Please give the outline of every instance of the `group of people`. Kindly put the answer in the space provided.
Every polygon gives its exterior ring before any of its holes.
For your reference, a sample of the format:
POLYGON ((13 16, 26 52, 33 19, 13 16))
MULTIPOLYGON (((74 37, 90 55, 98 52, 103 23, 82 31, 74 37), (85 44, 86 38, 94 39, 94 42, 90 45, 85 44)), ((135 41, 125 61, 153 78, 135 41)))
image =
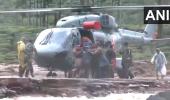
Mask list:
MULTIPOLYGON (((81 43, 74 45, 73 52, 75 58, 73 66, 75 67, 71 70, 70 78, 71 77, 78 77, 105 78, 113 78, 114 76, 115 71, 119 77, 122 78, 131 79, 135 77, 131 71, 131 66, 133 66, 132 59, 132 53, 128 46, 128 43, 124 43, 122 51, 120 52, 122 56, 121 66, 123 66, 121 68, 117 68, 116 63, 116 54, 114 50, 114 48, 110 42, 106 45, 99 41, 94 42, 93 44, 92 40, 87 37, 83 37, 81 40, 81 43)), ((20 41, 17 42, 18 59, 19 63, 19 76, 22 77, 24 76, 28 78, 29 74, 33 77, 34 77, 34 72, 32 64, 33 56, 34 46, 31 39, 24 37, 22 37, 20 41)), ((163 52, 161 52, 159 48, 157 48, 155 53, 151 60, 151 63, 155 65, 156 74, 156 78, 159 79, 159 74, 161 75, 161 79, 165 78, 166 72, 166 67, 167 61, 165 56, 163 52)))
MULTIPOLYGON (((109 44, 108 42, 107 47, 102 43, 100 41, 96 41, 96 43, 92 43, 92 42, 89 38, 85 37, 84 36, 80 45, 76 45, 73 51, 75 55, 75 69, 79 69, 74 71, 76 71, 78 77, 83 77, 82 74, 83 73, 82 71, 83 69, 84 73, 90 75, 91 73, 91 77, 96 78, 113 78, 115 72, 120 77, 118 78, 132 79, 135 77, 131 70, 133 65, 133 61, 132 52, 130 48, 128 47, 128 43, 124 43, 123 46, 122 50, 120 53, 122 56, 121 65, 122 67, 120 68, 117 66, 116 61, 116 54, 114 50, 114 48, 110 42, 109 44)), ((151 63, 154 64, 156 72, 156 78, 159 79, 159 73, 161 77, 162 80, 165 77, 166 73, 166 67, 167 61, 165 56, 163 52, 161 52, 159 48, 157 48, 155 53, 151 60, 151 63)))
POLYGON ((112 45, 110 42, 106 45, 101 42, 102 41, 97 41, 94 43, 87 37, 83 37, 81 43, 76 45, 73 50, 75 57, 75 62, 74 67, 76 68, 72 69, 76 72, 77 77, 90 77, 88 76, 95 78, 112 78, 114 77, 114 73, 117 72, 118 76, 121 78, 127 78, 125 79, 132 78, 130 79, 134 78, 134 76, 130 70, 130 68, 132 65, 132 56, 131 51, 128 47, 128 44, 126 43, 125 42, 124 49, 121 53, 122 55, 122 68, 120 69, 116 67, 116 54, 112 45))
POLYGON ((33 57, 33 53, 34 47, 31 39, 24 37, 22 37, 20 41, 17 42, 17 50, 18 54, 19 68, 19 76, 22 77, 24 76, 27 77, 29 76, 29 73, 33 78, 34 76, 34 72, 32 64, 33 57))
POLYGON ((103 56, 102 46, 100 42, 99 41, 95 43, 91 42, 93 41, 87 37, 83 37, 81 41, 81 43, 75 45, 74 49, 73 47, 73 52, 75 57, 75 61, 73 70, 77 71, 76 72, 76 74, 77 76, 75 77, 92 77, 94 78, 103 77, 107 75, 101 75, 104 74, 105 71, 106 73, 105 69, 101 69, 103 68, 107 68, 107 65, 108 63, 103 56), (103 70, 102 72, 100 71, 103 70))

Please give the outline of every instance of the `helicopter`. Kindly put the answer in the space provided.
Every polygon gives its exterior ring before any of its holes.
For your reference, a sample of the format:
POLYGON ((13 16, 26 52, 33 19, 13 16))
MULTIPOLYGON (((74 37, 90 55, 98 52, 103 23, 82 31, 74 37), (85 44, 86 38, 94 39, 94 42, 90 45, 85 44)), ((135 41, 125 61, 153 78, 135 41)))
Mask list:
MULTIPOLYGON (((56 28, 48 29, 45 30, 41 32, 35 41, 34 46, 35 44, 36 52, 36 59, 37 64, 41 66, 45 66, 49 68, 51 65, 53 69, 58 68, 56 69, 70 70, 67 68, 71 68, 72 65, 63 65, 67 62, 65 61, 69 61, 73 60, 73 56, 72 52, 74 47, 74 39, 78 39, 78 44, 80 44, 82 37, 86 36, 90 38, 93 42, 94 44, 97 40, 103 43, 111 42, 113 49, 117 52, 121 51, 123 47, 122 46, 125 42, 136 45, 136 46, 140 46, 151 43, 152 40, 156 38, 157 32, 157 25, 151 24, 152 25, 147 25, 144 31, 144 33, 137 32, 123 29, 118 29, 118 26, 114 17, 110 15, 106 14, 88 14, 86 15, 78 15, 68 16, 60 19, 56 24, 56 28)), ((117 62, 121 62, 121 59, 117 59, 117 62)), ((119 68, 122 66, 118 63, 117 63, 119 68)))
MULTIPOLYGON (((78 39, 78 44, 80 44, 82 37, 86 36, 90 38, 93 42, 94 44, 97 40, 103 43, 111 42, 113 49, 117 52, 121 51, 123 47, 122 45, 126 42, 130 44, 133 44, 137 46, 140 46, 151 43, 152 40, 154 40, 157 34, 157 25, 153 24, 149 25, 146 25, 146 27, 144 31, 144 33, 136 32, 128 30, 120 29, 116 29, 116 23, 112 22, 111 26, 106 27, 110 30, 107 34, 105 31, 97 30, 100 26, 102 28, 101 24, 99 24, 98 19, 99 21, 98 17, 102 17, 100 16, 96 17, 96 15, 87 15, 79 17, 86 17, 86 20, 90 19, 90 17, 95 18, 92 20, 98 20, 96 21, 85 21, 82 25, 84 26, 82 27, 77 27, 75 23, 75 26, 76 27, 72 27, 73 22, 72 21, 69 25, 69 16, 67 21, 64 21, 65 24, 59 22, 66 18, 61 19, 57 24, 58 28, 47 29, 41 32, 38 36, 34 43, 34 44, 36 51, 36 57, 35 61, 36 61, 38 65, 48 67, 52 65, 54 69, 56 65, 58 69, 62 69, 66 67, 64 64, 67 63, 64 61, 70 61, 72 58, 72 53, 74 46, 74 39, 78 39), (71 25, 72 28, 69 28, 71 25), (109 33, 109 32, 113 32, 114 33, 109 33)), ((77 22, 75 21, 79 18, 71 18, 71 20, 77 22)), ((112 19, 108 19, 113 21, 112 16, 109 17, 112 19)), ((116 62, 120 62, 121 59, 116 60, 120 60, 116 62)), ((71 69, 71 64, 70 67, 71 69)), ((68 68, 64 69, 65 70, 68 68)))
MULTIPOLYGON (((51 72, 56 69, 67 71, 71 69, 72 68, 73 56, 72 50, 73 50, 75 43, 75 41, 80 44, 82 37, 86 36, 90 38, 90 39, 94 44, 97 40, 98 41, 105 43, 110 42, 112 45, 114 50, 117 52, 121 51, 123 47, 122 44, 127 43, 132 44, 140 47, 144 45, 150 44, 154 41, 157 41, 156 36, 157 38, 158 32, 158 25, 154 24, 147 24, 143 32, 139 32, 123 29, 119 29, 115 19, 113 16, 106 14, 84 14, 82 15, 75 15, 69 16, 62 18, 56 23, 56 27, 52 28, 46 29, 39 33, 34 43, 35 49, 35 60, 39 66, 49 68, 50 72, 51 72)), ((46 9, 29 10, 9 11, 0 11, 0 13, 20 13, 41 12, 57 11, 68 10, 80 10, 76 8, 48 8, 46 9)), ((120 9, 122 10, 126 9, 142 10, 144 6, 110 6, 112 7, 106 6, 108 7, 88 7, 88 10, 95 9, 105 9, 116 10, 120 9)), ((122 60, 118 58, 116 62, 120 62, 122 60)))

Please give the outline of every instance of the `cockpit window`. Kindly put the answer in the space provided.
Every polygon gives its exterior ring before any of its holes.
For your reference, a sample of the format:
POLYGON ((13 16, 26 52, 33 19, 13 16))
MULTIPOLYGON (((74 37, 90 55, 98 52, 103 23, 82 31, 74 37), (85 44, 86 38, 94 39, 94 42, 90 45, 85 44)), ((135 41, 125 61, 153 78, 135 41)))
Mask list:
POLYGON ((54 36, 52 40, 59 44, 62 43, 63 43, 67 36, 67 31, 60 31, 55 33, 54 32, 54 36))
POLYGON ((51 31, 40 43, 41 45, 45 45, 50 42, 51 36, 52 38, 53 31, 51 31))
POLYGON ((53 29, 53 30, 50 31, 50 30, 43 31, 39 36, 39 39, 38 37, 39 40, 37 40, 39 45, 43 45, 54 44, 60 44, 64 43, 67 38, 68 38, 68 34, 70 33, 70 30, 57 29, 53 29))
POLYGON ((64 19, 62 20, 60 21, 67 21, 64 19))

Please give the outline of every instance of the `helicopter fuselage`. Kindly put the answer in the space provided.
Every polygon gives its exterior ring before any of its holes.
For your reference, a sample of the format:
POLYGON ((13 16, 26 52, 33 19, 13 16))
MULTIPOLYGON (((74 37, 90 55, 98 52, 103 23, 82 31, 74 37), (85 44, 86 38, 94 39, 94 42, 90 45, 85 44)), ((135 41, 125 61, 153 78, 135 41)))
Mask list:
POLYGON ((75 44, 80 44, 81 38, 83 36, 88 36, 95 44, 95 41, 100 41, 104 42, 105 38, 106 40, 106 35, 103 33, 99 31, 96 31, 92 32, 88 30, 86 30, 82 28, 54 28, 50 29, 47 29, 41 32, 36 39, 34 44, 36 52, 35 53, 35 60, 39 66, 47 67, 51 67, 52 66, 54 68, 64 70, 63 68, 68 67, 72 67, 71 62, 74 60, 72 51, 75 44))
POLYGON ((78 16, 73 16, 65 17, 59 20, 57 24, 57 28, 46 29, 40 33, 35 41, 34 45, 36 50, 35 55, 35 61, 36 61, 38 65, 45 67, 52 67, 57 69, 64 70, 72 67, 72 61, 74 60, 72 50, 74 46, 75 42, 80 43, 81 39, 81 37, 90 35, 89 36, 89 38, 95 43, 96 41, 100 41, 104 43, 110 42, 114 50, 117 52, 121 51, 123 47, 122 45, 126 42, 131 44, 135 44, 137 46, 142 46, 145 44, 151 43, 152 38, 153 40, 153 36, 157 31, 157 25, 151 24, 152 25, 147 25, 143 33, 128 30, 120 29, 116 29, 117 27, 114 17, 113 17, 109 15, 81 15, 83 16, 76 15, 78 16), (94 27, 89 27, 93 29, 86 29, 86 27, 82 27, 86 21, 87 22, 89 21, 93 22, 94 27), (101 26, 101 30, 94 30, 95 26, 94 21, 99 21, 101 26))
POLYGON ((71 50, 72 46, 72 39, 71 30, 73 29, 69 28, 64 29, 58 28, 53 28, 51 29, 47 29, 41 32, 37 38, 34 44, 36 50, 35 57, 35 61, 36 61, 38 65, 46 67, 53 66, 62 66, 62 64, 64 64, 65 59, 68 54, 71 50))

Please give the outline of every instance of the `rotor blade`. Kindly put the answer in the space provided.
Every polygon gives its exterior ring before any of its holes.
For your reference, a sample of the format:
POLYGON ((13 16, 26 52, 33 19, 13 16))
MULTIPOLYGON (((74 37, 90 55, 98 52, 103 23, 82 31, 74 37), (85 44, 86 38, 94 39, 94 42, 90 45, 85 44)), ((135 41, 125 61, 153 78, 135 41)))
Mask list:
POLYGON ((91 7, 91 9, 103 9, 116 10, 143 10, 145 6, 146 7, 170 7, 170 5, 141 5, 137 6, 109 6, 95 7, 91 7))
POLYGON ((76 9, 78 8, 43 8, 41 9, 21 9, 17 10, 5 11, 0 11, 0 14, 4 14, 13 13, 31 13, 42 12, 46 12, 59 11, 64 11, 69 10, 67 11, 76 9))
POLYGON ((34 9, 22 9, 7 11, 0 11, 0 14, 7 13, 5 14, 12 13, 31 13, 42 12, 46 12, 61 11, 65 11, 78 10, 82 10, 83 12, 83 9, 87 9, 98 10, 143 10, 145 6, 146 7, 170 7, 170 5, 148 5, 142 6, 144 5, 141 5, 137 6, 108 6, 96 7, 82 8, 84 7, 78 8, 48 8, 34 9))
POLYGON ((105 6, 101 7, 90 7, 93 9, 102 9, 107 10, 105 9, 110 10, 134 10, 132 9, 139 10, 143 10, 144 6, 105 6))

